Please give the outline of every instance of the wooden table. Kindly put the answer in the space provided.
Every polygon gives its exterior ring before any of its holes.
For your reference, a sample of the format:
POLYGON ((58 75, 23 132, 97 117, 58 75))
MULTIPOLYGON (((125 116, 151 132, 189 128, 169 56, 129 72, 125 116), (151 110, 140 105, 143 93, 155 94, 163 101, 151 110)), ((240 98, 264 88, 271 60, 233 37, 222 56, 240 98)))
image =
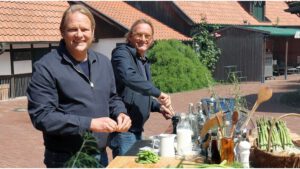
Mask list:
MULTIPOLYGON (((160 157, 160 159, 157 163, 153 164, 140 164, 135 162, 135 158, 136 160, 137 156, 117 156, 116 158, 111 161, 107 167, 108 168, 165 168, 169 167, 170 168, 174 168, 179 164, 181 160, 177 158, 173 157, 160 157)), ((203 159, 200 157, 189 160, 185 160, 184 163, 186 164, 190 164, 203 163, 203 159)), ((189 165, 188 165, 184 165, 184 168, 193 167, 189 165)))
MULTIPOLYGON (((140 164, 135 162, 136 157, 137 158, 136 154, 138 153, 140 148, 147 146, 151 146, 151 140, 139 140, 132 146, 124 156, 118 156, 109 163, 108 168, 163 168, 170 167, 174 168, 179 164, 181 160, 177 157, 160 157, 160 160, 155 164, 140 164)), ((199 157, 192 157, 194 158, 187 159, 183 162, 185 163, 192 164, 199 163, 203 163, 204 159, 205 158, 199 157)))

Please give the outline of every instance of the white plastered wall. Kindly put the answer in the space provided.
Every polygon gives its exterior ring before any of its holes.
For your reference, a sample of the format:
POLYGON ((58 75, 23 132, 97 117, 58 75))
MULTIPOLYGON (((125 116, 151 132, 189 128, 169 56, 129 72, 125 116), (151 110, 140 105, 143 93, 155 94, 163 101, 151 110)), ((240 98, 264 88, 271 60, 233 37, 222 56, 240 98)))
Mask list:
POLYGON ((32 73, 32 61, 30 60, 25 60, 21 61, 14 61, 14 74, 21 74, 28 73, 32 73))
POLYGON ((114 48, 115 48, 117 43, 125 43, 125 38, 111 38, 107 39, 100 39, 99 38, 98 43, 93 43, 92 47, 91 47, 93 50, 98 52, 106 56, 110 59, 111 57, 111 53, 114 48))
MULTIPOLYGON (((14 68, 14 74, 21 74, 28 73, 32 73, 32 61, 30 60, 24 60, 20 61, 15 61, 13 62, 14 68)), ((31 48, 31 45, 29 44, 13 44, 13 49, 22 49, 31 48)), ((34 45, 38 46, 37 44, 34 45)))
POLYGON ((11 71, 10 56, 10 52, 4 52, 4 53, 0 55, 0 75, 11 75, 11 71))

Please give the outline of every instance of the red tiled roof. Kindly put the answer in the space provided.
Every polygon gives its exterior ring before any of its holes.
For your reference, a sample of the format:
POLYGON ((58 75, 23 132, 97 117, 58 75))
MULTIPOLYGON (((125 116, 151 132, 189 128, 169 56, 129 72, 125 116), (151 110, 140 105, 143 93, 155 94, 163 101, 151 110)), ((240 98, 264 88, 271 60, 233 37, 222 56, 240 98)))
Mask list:
MULTIPOLYGON (((59 25, 62 14, 69 5, 66 1, 27 1, 29 2, 15 1, 11 2, 5 1, 0 1, 0 42, 12 42, 35 41, 59 41, 60 39, 59 25)), ((285 2, 279 1, 266 1, 266 16, 271 22, 267 23, 259 22, 252 16, 244 10, 240 4, 236 1, 176 1, 175 4, 188 16, 195 22, 198 24, 203 16, 207 17, 207 22, 213 24, 220 24, 243 25, 244 21, 246 21, 252 25, 274 25, 278 24, 280 26, 300 26, 300 18, 294 14, 283 11, 289 7, 285 2)), ((153 18, 138 10, 124 2, 109 2, 105 1, 99 2, 94 1, 86 3, 96 9, 101 13, 112 19, 124 27, 129 29, 133 21, 142 18, 146 18, 152 21, 155 28, 155 39, 178 39, 185 40, 190 38, 183 35, 153 18)))
POLYGON ((59 30, 59 26, 61 19, 63 13, 69 6, 68 2, 64 1, 15 1, 11 2, 5 1, 0 1, 0 42, 10 42, 51 41, 59 41, 61 37, 59 30))
POLYGON ((120 1, 85 1, 85 3, 97 10, 102 14, 108 17, 121 25, 125 28, 129 30, 134 21, 142 18, 149 19, 152 23, 153 24, 155 33, 154 34, 154 39, 160 40, 163 39, 171 39, 186 40, 190 40, 190 38, 184 35, 169 27, 164 24, 140 11, 124 2, 120 1))
POLYGON ((278 25, 281 26, 300 26, 300 19, 296 14, 292 14, 288 12, 286 12, 283 10, 288 8, 288 5, 283 1, 266 1, 266 12, 265 16, 270 20, 271 20, 272 24, 276 25, 278 21, 278 25))
POLYGON ((175 4, 191 19, 196 23, 200 23, 202 17, 206 17, 206 21, 210 24, 222 24, 239 25, 243 25, 245 20, 246 21, 251 24, 258 24, 257 20, 253 17, 247 13, 237 1, 174 1, 175 4))
MULTIPOLYGON (((63 12, 69 7, 68 1, 11 1, 13 2, 5 1, 0 1, 0 42, 32 42, 37 41, 42 42, 59 41, 61 37, 59 30, 59 26, 63 12)), ((189 38, 176 31, 134 8, 124 2, 86 2, 86 3, 97 9, 103 14, 114 20, 124 27, 128 29, 134 20, 141 18, 147 18, 152 21, 155 28, 155 39, 175 39, 188 40, 189 38)))
POLYGON ((289 7, 285 2, 281 1, 266 1, 266 8, 265 16, 272 22, 260 22, 257 20, 250 14, 240 5, 238 1, 174 1, 175 4, 191 19, 196 23, 200 22, 202 16, 205 16, 208 23, 211 24, 220 24, 239 25, 243 25, 244 21, 246 21, 252 25, 276 25, 277 16, 279 19, 278 26, 300 26, 300 18, 293 14, 283 11, 289 7))

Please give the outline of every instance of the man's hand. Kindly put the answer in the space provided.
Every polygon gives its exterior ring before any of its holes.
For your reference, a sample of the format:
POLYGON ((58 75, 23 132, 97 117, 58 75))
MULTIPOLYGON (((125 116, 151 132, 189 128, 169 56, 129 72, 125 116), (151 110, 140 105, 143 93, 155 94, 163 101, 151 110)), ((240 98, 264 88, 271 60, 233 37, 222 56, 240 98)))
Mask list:
POLYGON ((118 127, 116 122, 110 118, 108 117, 103 117, 99 118, 93 118, 91 122, 90 130, 94 132, 113 132, 117 130, 117 126, 118 127))
POLYGON ((171 105, 171 101, 170 96, 165 93, 161 92, 160 96, 158 98, 159 102, 163 105, 167 107, 169 107, 171 105))
POLYGON ((163 105, 161 105, 160 109, 160 113, 162 113, 162 114, 165 118, 166 120, 170 119, 175 115, 174 112, 167 108, 163 105))
POLYGON ((124 132, 128 131, 128 130, 131 126, 131 120, 129 116, 123 113, 120 113, 118 117, 117 118, 117 130, 115 131, 120 132, 124 132))

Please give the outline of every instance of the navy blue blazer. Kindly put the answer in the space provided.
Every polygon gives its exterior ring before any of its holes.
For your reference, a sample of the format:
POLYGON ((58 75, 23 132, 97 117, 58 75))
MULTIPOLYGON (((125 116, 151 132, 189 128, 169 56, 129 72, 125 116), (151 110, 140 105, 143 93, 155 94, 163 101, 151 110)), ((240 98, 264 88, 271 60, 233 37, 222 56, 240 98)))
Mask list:
MULTIPOLYGON (((89 130, 92 118, 105 117, 111 117, 115 119, 122 112, 126 113, 126 109, 120 97, 117 96, 113 71, 111 64, 108 58, 91 50, 88 50, 88 60, 90 64, 90 78, 85 76, 79 65, 74 65, 70 58, 72 58, 66 49, 65 45, 62 40, 58 49, 47 54, 34 64, 33 75, 27 90, 28 104, 28 109, 30 117, 34 126, 43 132, 44 139, 44 143, 47 149, 57 152, 77 152, 81 146, 83 141, 82 136, 84 132, 89 130)), ((102 148, 106 146, 108 133, 95 133, 96 138, 99 140, 99 147, 102 148)))
POLYGON ((152 97, 159 97, 161 91, 152 84, 151 80, 150 63, 146 61, 145 69, 148 79, 147 81, 144 76, 141 69, 138 65, 138 57, 136 49, 128 44, 123 44, 116 47, 112 52, 112 56, 111 60, 114 71, 116 83, 117 92, 119 96, 121 96, 124 103, 127 109, 127 112, 130 117, 132 121, 132 125, 129 131, 134 132, 139 132, 143 131, 143 127, 148 118, 149 118, 150 112, 159 112, 160 106, 159 102, 152 97))

